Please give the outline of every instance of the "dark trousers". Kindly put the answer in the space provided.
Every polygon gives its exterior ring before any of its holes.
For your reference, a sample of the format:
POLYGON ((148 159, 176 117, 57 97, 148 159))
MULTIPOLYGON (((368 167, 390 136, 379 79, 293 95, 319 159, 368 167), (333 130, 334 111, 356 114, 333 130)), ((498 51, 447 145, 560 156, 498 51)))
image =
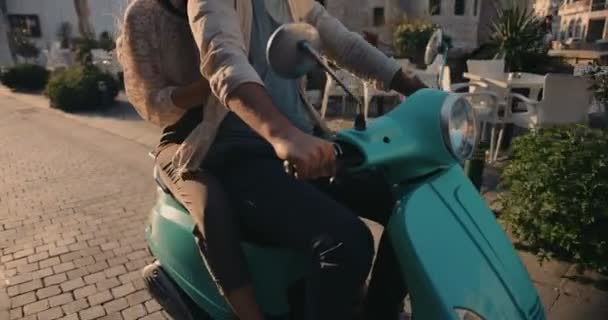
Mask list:
MULTIPOLYGON (((212 162, 207 166, 221 181, 231 200, 243 237, 254 242, 293 249, 304 254, 312 254, 320 262, 318 270, 319 290, 314 294, 320 310, 317 319, 352 319, 352 310, 371 267, 373 256, 373 240, 369 230, 359 217, 364 217, 385 225, 389 218, 394 202, 388 188, 375 175, 341 178, 330 184, 326 181, 307 182, 298 180, 286 174, 280 161, 270 149, 268 152, 236 152, 231 156, 224 154, 219 161, 212 162)), ((394 253, 387 238, 383 235, 368 292, 367 307, 370 319, 395 319, 406 292, 405 284, 398 269, 394 253)))

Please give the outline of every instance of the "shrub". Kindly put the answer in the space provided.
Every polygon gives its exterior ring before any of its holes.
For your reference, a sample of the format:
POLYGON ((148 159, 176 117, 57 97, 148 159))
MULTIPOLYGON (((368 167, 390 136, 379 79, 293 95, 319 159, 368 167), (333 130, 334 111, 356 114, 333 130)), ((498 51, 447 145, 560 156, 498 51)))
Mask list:
POLYGON ((115 49, 115 42, 114 40, 108 31, 105 31, 100 34, 98 42, 98 47, 107 51, 111 51, 115 49))
POLYGON ((68 112, 97 110, 103 107, 107 106, 113 102, 118 93, 118 85, 114 77, 106 73, 101 72, 97 67, 91 66, 76 66, 54 73, 47 86, 46 92, 51 101, 51 106, 68 112), (106 89, 105 94, 100 87, 100 84, 104 84, 106 89))
POLYGON ((49 77, 49 72, 43 67, 32 64, 20 64, 8 69, 2 73, 1 81, 3 85, 15 90, 42 90, 45 86, 49 77))
POLYGON ((401 57, 408 58, 413 63, 419 66, 424 66, 424 55, 426 46, 432 34, 437 28, 437 26, 428 21, 420 20, 413 20, 404 22, 397 26, 394 32, 394 46, 397 54, 401 57))
POLYGON ((532 55, 539 53, 544 53, 543 41, 544 37, 543 21, 535 15, 533 11, 515 1, 508 5, 498 8, 497 19, 491 26, 491 39, 494 44, 498 46, 498 53, 505 59, 507 71, 525 71, 525 62, 532 55))
POLYGON ((505 168, 502 174, 503 183, 511 190, 501 198, 504 208, 502 213, 507 224, 517 238, 539 256, 541 261, 553 257, 564 258, 575 262, 584 267, 591 267, 606 271, 608 267, 608 191, 608 132, 579 125, 573 125, 539 130, 514 140, 514 158, 505 168))

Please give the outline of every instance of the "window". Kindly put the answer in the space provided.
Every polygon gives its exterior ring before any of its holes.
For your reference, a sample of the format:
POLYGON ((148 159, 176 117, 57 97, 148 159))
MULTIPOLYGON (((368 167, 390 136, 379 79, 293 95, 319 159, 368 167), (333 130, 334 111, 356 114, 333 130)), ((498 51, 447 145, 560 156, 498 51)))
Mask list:
POLYGON ((429 3, 429 11, 431 15, 440 15, 441 13, 441 0, 430 0, 429 3))
POLYGON ((455 0, 455 4, 454 11, 455 15, 464 15, 465 13, 465 0, 455 0))
POLYGON ((8 18, 10 29, 14 31, 19 31, 24 36, 37 38, 41 37, 41 33, 39 19, 37 15, 8 15, 8 18))
POLYGON ((385 20, 384 9, 383 7, 377 7, 373 8, 373 26, 382 26, 385 24, 385 20))
POLYGON ((478 15, 479 5, 479 0, 474 0, 473 15, 476 16, 478 15))

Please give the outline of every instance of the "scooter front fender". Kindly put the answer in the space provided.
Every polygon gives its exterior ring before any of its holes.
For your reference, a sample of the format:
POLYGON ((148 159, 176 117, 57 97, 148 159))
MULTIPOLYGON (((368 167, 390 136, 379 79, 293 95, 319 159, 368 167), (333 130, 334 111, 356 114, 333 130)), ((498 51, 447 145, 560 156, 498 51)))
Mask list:
POLYGON ((513 246, 482 197, 464 174, 460 166, 456 165, 438 173, 422 183, 398 192, 398 202, 388 227, 388 232, 395 248, 404 277, 410 290, 414 316, 419 319, 458 319, 455 308, 470 310, 485 319, 545 319, 544 312, 536 291, 513 246))

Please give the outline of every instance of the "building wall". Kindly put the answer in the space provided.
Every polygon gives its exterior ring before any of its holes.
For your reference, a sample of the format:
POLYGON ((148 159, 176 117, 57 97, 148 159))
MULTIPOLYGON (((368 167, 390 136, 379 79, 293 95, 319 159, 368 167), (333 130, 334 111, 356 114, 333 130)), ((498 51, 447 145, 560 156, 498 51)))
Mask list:
MULTIPOLYGON (((7 0, 7 10, 8 14, 31 14, 38 15, 40 23, 41 33, 41 37, 37 39, 33 39, 37 44, 41 48, 50 46, 53 42, 57 41, 57 30, 62 22, 69 22, 73 28, 73 35, 78 37, 78 31, 77 24, 78 20, 73 0, 7 0)), ((127 0, 89 0, 89 4, 91 13, 90 20, 93 27, 97 35, 104 31, 114 32, 117 26, 116 19, 121 10, 126 4, 127 0)))
MULTIPOLYGON (((590 20, 608 20, 608 1, 579 0, 579 1, 566 0, 561 5, 558 12, 560 19, 560 38, 563 40, 571 37, 585 39, 587 35, 590 20), (595 7, 598 10, 591 10, 595 7)), ((606 22, 602 38, 604 39, 608 38, 608 22, 606 22)))
POLYGON ((12 64, 12 59, 8 45, 8 42, 6 29, 7 27, 4 21, 0 21, 0 66, 8 66, 12 64))
POLYGON ((392 43, 392 31, 394 26, 392 23, 405 16, 409 18, 430 18, 433 22, 442 26, 448 35, 452 37, 455 47, 468 51, 477 47, 479 43, 479 26, 483 8, 482 3, 493 0, 465 0, 466 15, 458 16, 454 15, 454 4, 456 0, 441 0, 441 14, 436 16, 429 16, 429 0, 326 0, 325 4, 328 11, 343 22, 346 26, 355 31, 372 31, 378 33, 382 41, 386 43, 392 43), (386 24, 380 28, 372 26, 373 18, 373 7, 384 7, 386 24), (477 15, 473 15, 475 3, 478 7, 477 15))

